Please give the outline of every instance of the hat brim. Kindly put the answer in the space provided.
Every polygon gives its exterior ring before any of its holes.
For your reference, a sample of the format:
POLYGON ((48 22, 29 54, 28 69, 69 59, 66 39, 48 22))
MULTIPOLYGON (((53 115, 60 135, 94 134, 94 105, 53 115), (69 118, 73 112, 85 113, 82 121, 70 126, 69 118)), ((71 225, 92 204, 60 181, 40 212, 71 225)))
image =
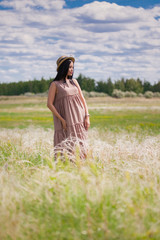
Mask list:
POLYGON ((75 58, 73 57, 67 57, 62 60, 60 62, 57 67, 57 72, 61 64, 65 61, 69 59, 70 60, 74 63, 75 62, 75 58))

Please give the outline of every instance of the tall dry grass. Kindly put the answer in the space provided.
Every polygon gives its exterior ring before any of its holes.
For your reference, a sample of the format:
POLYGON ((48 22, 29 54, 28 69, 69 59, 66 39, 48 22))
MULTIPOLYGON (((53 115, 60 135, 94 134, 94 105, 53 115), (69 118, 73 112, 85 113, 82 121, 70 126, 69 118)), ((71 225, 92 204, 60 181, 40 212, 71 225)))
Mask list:
POLYGON ((108 131, 106 132, 99 131, 95 128, 90 130, 88 139, 89 153, 87 160, 83 161, 77 155, 76 164, 66 160, 65 162, 59 161, 55 162, 53 156, 53 129, 46 130, 30 126, 28 129, 1 129, 0 134, 1 151, 0 168, 0 239, 6 240, 11 239, 15 240, 20 239, 26 240, 31 239, 107 239, 160 239, 160 145, 160 135, 150 136, 140 134, 123 132, 117 133, 108 131))

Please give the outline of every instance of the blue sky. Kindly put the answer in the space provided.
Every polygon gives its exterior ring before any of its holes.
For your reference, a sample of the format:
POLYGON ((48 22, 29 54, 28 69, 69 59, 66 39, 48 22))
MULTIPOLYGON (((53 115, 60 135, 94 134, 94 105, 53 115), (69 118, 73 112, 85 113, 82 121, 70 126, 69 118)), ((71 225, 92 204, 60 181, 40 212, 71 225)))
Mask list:
MULTIPOLYGON (((146 8, 151 8, 155 6, 156 5, 160 4, 160 0, 114 0, 116 1, 112 0, 114 1, 106 1, 110 3, 115 3, 122 6, 131 6, 137 8, 141 7, 146 8)), ((66 3, 67 6, 66 7, 70 8, 83 6, 84 4, 93 2, 93 0, 67 0, 66 3)), ((102 2, 105 0, 101 0, 98 2, 102 2)))
POLYGON ((134 0, 99 1, 83 0, 80 1, 74 0, 0 0, 0 82, 11 82, 26 81, 34 79, 41 79, 42 76, 47 79, 56 75, 56 61, 59 56, 64 55, 72 55, 76 58, 74 76, 76 77, 81 73, 88 77, 92 77, 97 80, 107 80, 108 76, 114 81, 122 77, 127 78, 140 78, 154 83, 160 80, 160 1, 134 0))

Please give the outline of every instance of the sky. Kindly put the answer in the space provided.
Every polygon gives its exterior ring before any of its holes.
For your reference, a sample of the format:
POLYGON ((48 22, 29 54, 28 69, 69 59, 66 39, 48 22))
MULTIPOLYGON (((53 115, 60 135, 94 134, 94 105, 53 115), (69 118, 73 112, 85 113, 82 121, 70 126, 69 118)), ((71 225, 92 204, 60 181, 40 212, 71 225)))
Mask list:
POLYGON ((160 0, 117 0, 113 1, 67 0, 0 0, 0 82, 14 82, 45 78, 45 79, 54 78, 56 74, 56 60, 63 55, 71 56, 75 57, 75 64, 74 77, 76 78, 80 73, 97 81, 101 80, 106 81, 109 77, 114 81, 122 78, 139 78, 143 81, 148 81, 153 84, 160 81, 160 0))

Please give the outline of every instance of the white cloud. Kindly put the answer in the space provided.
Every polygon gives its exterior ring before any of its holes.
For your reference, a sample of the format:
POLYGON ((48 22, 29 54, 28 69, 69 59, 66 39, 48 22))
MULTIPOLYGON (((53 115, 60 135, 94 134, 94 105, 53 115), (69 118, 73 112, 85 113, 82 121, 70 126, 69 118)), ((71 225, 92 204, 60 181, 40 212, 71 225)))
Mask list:
POLYGON ((9 7, 14 9, 18 11, 24 11, 29 10, 33 8, 38 10, 38 9, 40 10, 41 8, 49 10, 53 10, 62 9, 65 4, 65 1, 63 0, 30 0, 31 1, 25 0, 3 0, 0 4, 5 7, 9 7))
POLYGON ((85 21, 85 20, 91 23, 96 23, 97 21, 101 22, 105 22, 112 23, 116 22, 122 23, 127 21, 130 22, 134 21, 139 19, 141 15, 142 9, 138 9, 138 11, 133 11, 133 8, 131 7, 126 7, 120 6, 116 4, 112 4, 105 2, 100 2, 96 1, 89 4, 87 4, 83 6, 78 9, 76 9, 73 11, 78 17, 80 19, 83 21, 85 21))
POLYGON ((16 69, 9 69, 9 72, 12 73, 18 73, 18 70, 16 69))
POLYGON ((10 1, 4 0, 0 4, 14 9, 1 11, 0 36, 0 46, 1 50, 0 61, 0 79, 7 81, 14 81, 31 79, 44 77, 54 77, 56 73, 56 60, 61 54, 74 55, 76 59, 75 66, 75 76, 82 73, 91 77, 106 80, 109 76, 113 79, 118 79, 122 77, 140 77, 152 82, 159 80, 160 48, 160 35, 159 20, 155 18, 159 16, 160 8, 158 6, 151 9, 124 7, 114 4, 96 1, 78 8, 68 9, 63 8, 66 2, 62 0, 44 0, 46 1, 38 0, 15 0, 10 1), (18 71, 16 76, 16 70, 18 71))

